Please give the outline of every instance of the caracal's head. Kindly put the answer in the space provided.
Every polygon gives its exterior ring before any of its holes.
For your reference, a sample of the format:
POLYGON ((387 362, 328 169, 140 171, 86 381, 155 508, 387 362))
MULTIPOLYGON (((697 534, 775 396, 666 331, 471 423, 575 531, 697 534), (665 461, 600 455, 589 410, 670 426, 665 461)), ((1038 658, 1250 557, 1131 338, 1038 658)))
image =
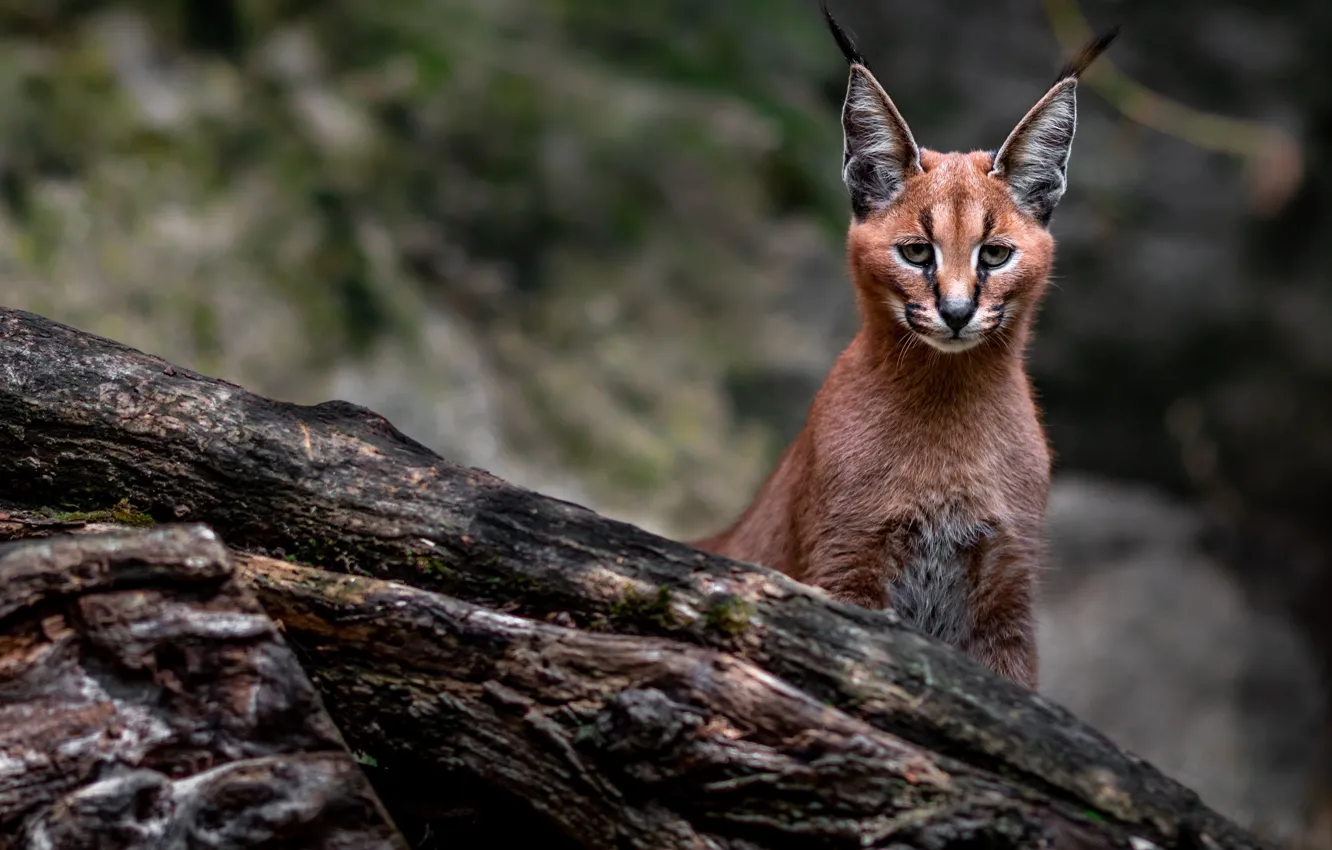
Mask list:
POLYGON ((824 5, 826 19, 851 67, 842 119, 844 132, 843 179, 850 193, 853 219, 848 236, 849 261, 863 307, 872 316, 904 327, 936 349, 961 353, 1026 322, 1044 293, 1053 257, 1053 240, 1046 227, 1066 187, 1068 162, 1076 124, 1077 77, 1115 37, 1114 29, 1088 44, 995 152, 941 153, 919 148, 900 113, 824 5))

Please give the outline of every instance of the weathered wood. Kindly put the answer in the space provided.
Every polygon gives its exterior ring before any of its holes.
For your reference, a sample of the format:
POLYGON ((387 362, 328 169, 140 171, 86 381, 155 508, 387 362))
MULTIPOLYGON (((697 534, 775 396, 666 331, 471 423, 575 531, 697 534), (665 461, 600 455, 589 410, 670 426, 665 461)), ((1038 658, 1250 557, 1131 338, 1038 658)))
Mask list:
MULTIPOLYGON (((1146 840, 1145 832, 1106 822, 1072 803, 1025 790, 989 773, 907 742, 836 709, 732 654, 658 638, 583 631, 501 613, 396 583, 334 574, 264 558, 246 558, 241 571, 301 646, 320 687, 329 693, 360 692, 341 715, 354 740, 384 764, 423 760, 455 766, 521 796, 589 848, 816 847, 1115 847, 1146 840)), ((422 788, 398 805, 428 806, 433 789, 422 788)))
MULTIPOLYGON (((1254 847, 1256 842, 1200 804, 1195 795, 1120 750, 1057 706, 985 672, 960 654, 899 626, 891 615, 838 604, 771 571, 716 558, 571 505, 514 487, 479 470, 456 467, 404 436, 370 411, 339 402, 304 407, 276 402, 24 312, 0 312, 0 497, 28 506, 139 510, 160 521, 184 518, 209 522, 234 547, 350 573, 397 580, 519 617, 595 632, 670 639, 656 644, 660 653, 719 652, 776 678, 857 723, 993 777, 1013 793, 1090 812, 1089 818, 1170 846, 1254 847)), ((370 722, 362 712, 379 701, 372 686, 354 687, 311 662, 310 673, 331 684, 325 694, 339 724, 370 722)), ((382 726, 407 741, 424 732, 384 718, 382 726)))
POLYGON ((406 848, 321 705, 317 694, 263 609, 235 583, 226 550, 211 531, 197 525, 0 545, 0 847, 60 850, 79 848, 241 848, 281 846, 295 848, 406 848))

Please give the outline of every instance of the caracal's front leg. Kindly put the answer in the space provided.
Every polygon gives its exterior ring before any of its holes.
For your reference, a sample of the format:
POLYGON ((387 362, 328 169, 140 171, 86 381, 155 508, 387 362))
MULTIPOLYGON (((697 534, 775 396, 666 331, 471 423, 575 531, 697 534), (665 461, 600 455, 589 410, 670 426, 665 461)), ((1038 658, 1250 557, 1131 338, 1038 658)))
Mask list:
POLYGON ((892 559, 885 556, 885 539, 882 530, 853 530, 843 526, 837 534, 821 538, 811 554, 807 583, 822 588, 834 599, 879 611, 887 607, 889 602, 887 588, 896 568, 892 559))
POLYGON ((1038 684, 1038 661, 1035 637, 1034 596, 1040 556, 1026 547, 1013 545, 1001 540, 988 547, 982 557, 971 587, 972 628, 960 649, 998 674, 1035 691, 1038 684))

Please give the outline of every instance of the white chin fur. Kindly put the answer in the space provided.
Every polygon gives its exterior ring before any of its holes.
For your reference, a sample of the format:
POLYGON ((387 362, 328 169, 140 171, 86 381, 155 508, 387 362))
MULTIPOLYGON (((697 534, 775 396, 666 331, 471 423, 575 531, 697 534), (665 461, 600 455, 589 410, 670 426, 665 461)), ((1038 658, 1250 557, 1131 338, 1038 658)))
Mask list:
POLYGON ((957 353, 971 349, 981 342, 981 338, 976 336, 966 339, 939 338, 922 334, 918 334, 926 343, 937 350, 949 353, 957 353))

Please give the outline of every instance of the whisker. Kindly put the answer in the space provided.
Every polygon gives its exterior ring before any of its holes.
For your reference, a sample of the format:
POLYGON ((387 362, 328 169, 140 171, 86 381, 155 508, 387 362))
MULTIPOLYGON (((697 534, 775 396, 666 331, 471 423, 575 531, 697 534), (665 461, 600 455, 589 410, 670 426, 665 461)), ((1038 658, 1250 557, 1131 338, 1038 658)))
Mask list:
POLYGON ((898 356, 898 361, 897 366, 900 372, 902 368, 904 359, 911 347, 919 342, 917 334, 912 331, 908 330, 908 332, 903 338, 899 345, 900 350, 898 356))
POLYGON ((906 360, 907 352, 910 352, 912 346, 920 345, 924 345, 924 341, 920 340, 920 335, 913 330, 908 330, 902 341, 902 351, 898 355, 898 369, 902 369, 902 361, 906 360))

